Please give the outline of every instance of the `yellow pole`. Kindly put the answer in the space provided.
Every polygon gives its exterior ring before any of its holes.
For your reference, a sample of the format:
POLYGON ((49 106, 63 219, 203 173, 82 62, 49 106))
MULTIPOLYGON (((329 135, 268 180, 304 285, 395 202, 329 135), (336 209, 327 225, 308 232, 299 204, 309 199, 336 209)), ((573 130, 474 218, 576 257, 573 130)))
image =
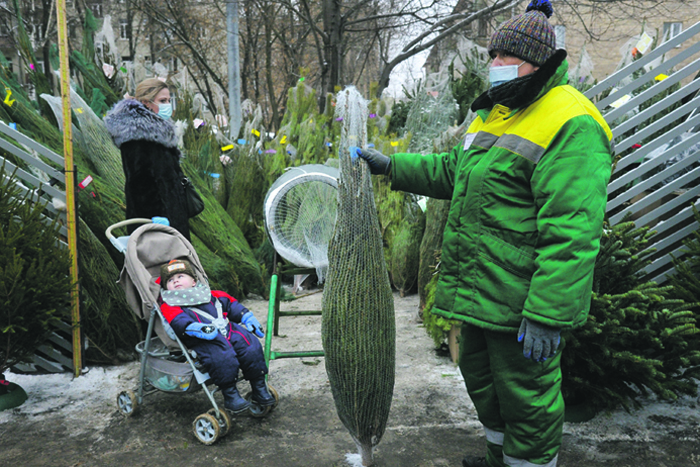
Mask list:
POLYGON ((61 89, 63 113, 63 136, 65 181, 66 190, 68 246, 72 259, 70 267, 70 273, 72 284, 71 299, 73 339, 73 354, 74 376, 80 376, 82 369, 82 351, 80 325, 77 242, 77 218, 75 196, 75 177, 72 144, 72 131, 70 93, 70 81, 67 40, 66 15, 66 0, 56 0, 57 14, 57 23, 59 58, 60 62, 61 89))

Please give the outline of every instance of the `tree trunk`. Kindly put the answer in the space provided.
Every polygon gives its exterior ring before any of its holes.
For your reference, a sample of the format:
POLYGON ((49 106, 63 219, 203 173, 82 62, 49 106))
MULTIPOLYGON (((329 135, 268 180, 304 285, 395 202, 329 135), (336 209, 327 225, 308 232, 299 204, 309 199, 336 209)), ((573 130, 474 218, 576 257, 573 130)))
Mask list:
POLYGON ((278 109, 277 100, 275 96, 275 88, 272 73, 272 37, 270 20, 265 21, 265 41, 266 63, 266 74, 268 93, 269 104, 271 108, 272 116, 271 127, 276 130, 278 127, 280 120, 278 109))
POLYGON ((328 70, 328 80, 326 84, 326 91, 330 93, 335 93, 335 87, 339 84, 340 70, 341 64, 340 55, 342 35, 342 20, 340 12, 341 0, 324 0, 324 31, 326 35, 325 42, 325 59, 328 70))
MULTIPOLYGON (((324 29, 323 44, 323 59, 321 77, 321 88, 328 93, 334 93, 336 85, 339 83, 340 69, 340 50, 342 34, 342 30, 340 9, 342 0, 323 0, 323 25, 324 29)), ((319 101, 319 107, 321 112, 325 112, 325 94, 321 93, 318 97, 319 101)))
MULTIPOLYGON (((54 88, 53 84, 54 80, 53 74, 51 70, 50 55, 50 42, 46 39, 50 34, 50 26, 49 22, 51 18, 51 8, 52 6, 51 1, 43 1, 43 13, 40 27, 41 29, 41 39, 43 40, 42 53, 42 59, 44 63, 44 72, 49 88, 53 93, 54 88)), ((53 115, 52 111, 50 115, 53 115)))
POLYGON ((390 80, 390 75, 396 65, 388 64, 383 67, 378 83, 377 92, 376 97, 380 99, 384 89, 388 87, 390 80))
POLYGON ((249 97, 249 93, 248 84, 249 80, 247 71, 250 70, 252 34, 252 13, 248 3, 244 2, 245 19, 246 23, 245 27, 246 33, 246 38, 244 42, 243 53, 243 59, 241 69, 241 99, 244 100, 249 97))

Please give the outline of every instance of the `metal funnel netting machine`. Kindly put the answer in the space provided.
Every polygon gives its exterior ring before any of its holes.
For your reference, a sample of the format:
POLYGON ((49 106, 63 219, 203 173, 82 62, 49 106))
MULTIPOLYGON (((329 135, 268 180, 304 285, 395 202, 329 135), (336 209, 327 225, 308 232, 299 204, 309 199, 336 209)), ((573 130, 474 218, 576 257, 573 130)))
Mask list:
POLYGON ((268 191, 264 203, 264 215, 266 231, 277 253, 291 263, 299 267, 315 268, 319 282, 323 282, 328 268, 328 244, 333 234, 337 215, 337 182, 339 174, 338 168, 317 164, 311 164, 291 168, 275 181, 268 191))

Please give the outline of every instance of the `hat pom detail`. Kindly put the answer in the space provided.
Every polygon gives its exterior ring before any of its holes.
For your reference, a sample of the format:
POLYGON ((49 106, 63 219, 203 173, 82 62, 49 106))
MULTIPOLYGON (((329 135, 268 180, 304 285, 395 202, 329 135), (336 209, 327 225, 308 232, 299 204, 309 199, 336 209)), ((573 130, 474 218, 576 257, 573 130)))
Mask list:
POLYGON ((547 18, 551 17, 553 13, 553 9, 551 4, 549 0, 532 0, 526 9, 526 12, 533 11, 539 11, 543 13, 547 18))

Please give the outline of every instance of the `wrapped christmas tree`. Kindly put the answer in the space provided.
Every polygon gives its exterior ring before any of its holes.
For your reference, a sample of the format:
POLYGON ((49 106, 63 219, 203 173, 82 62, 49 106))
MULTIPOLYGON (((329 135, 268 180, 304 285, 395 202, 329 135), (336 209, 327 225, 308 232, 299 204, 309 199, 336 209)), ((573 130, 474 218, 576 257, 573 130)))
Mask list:
POLYGON ((366 163, 351 152, 350 147, 366 144, 367 105, 355 88, 350 88, 339 93, 336 111, 343 120, 340 154, 340 178, 338 186, 338 215, 333 235, 328 248, 329 267, 323 298, 322 338, 327 372, 339 418, 350 433, 357 446, 364 466, 373 465, 373 450, 383 436, 392 400, 395 374, 395 330, 394 303, 383 253, 382 240, 375 206, 370 173, 366 163))

